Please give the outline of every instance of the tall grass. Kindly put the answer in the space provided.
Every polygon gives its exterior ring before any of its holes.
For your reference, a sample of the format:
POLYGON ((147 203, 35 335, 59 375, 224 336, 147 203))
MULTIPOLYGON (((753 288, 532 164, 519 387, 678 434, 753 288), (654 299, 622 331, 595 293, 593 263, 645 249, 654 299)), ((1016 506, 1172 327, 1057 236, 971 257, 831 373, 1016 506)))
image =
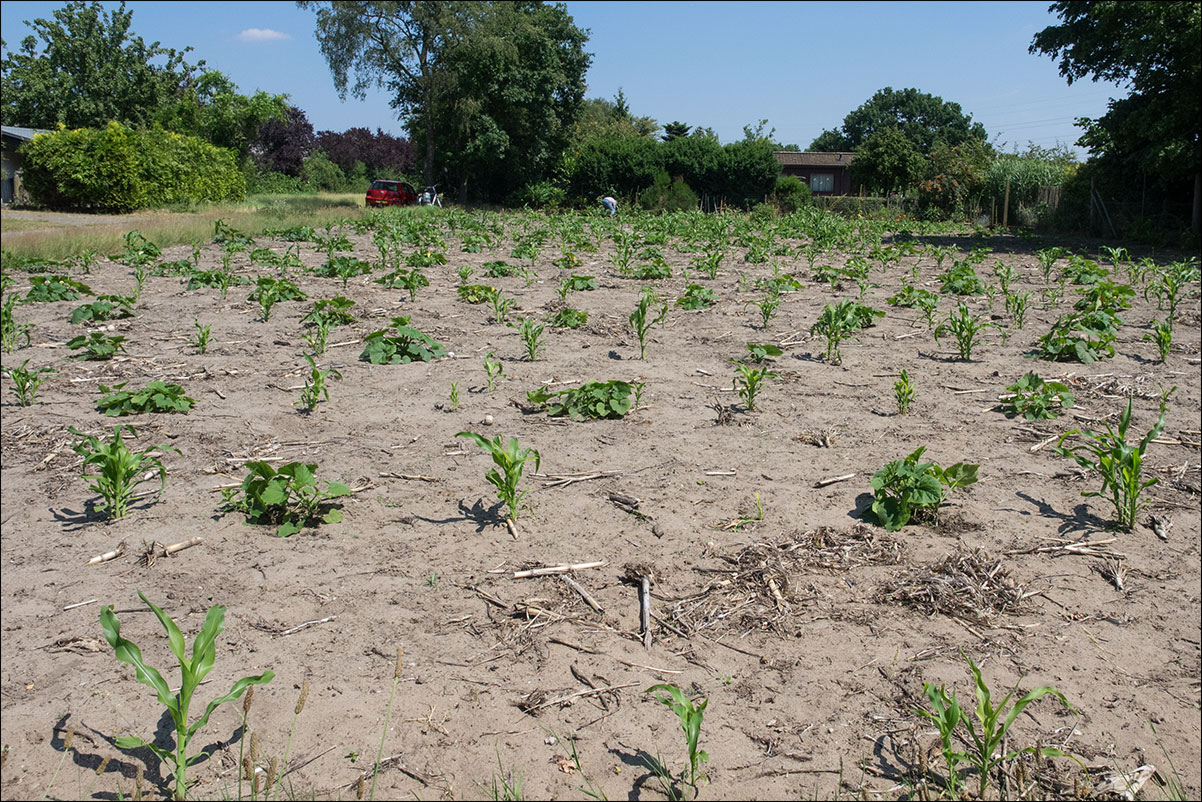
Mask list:
POLYGON ((95 218, 85 214, 73 215, 74 223, 62 225, 51 223, 52 218, 31 221, 13 218, 3 213, 2 251, 21 257, 64 260, 90 249, 104 255, 125 251, 124 237, 128 231, 136 229, 161 248, 212 241, 215 220, 221 219, 237 230, 256 236, 268 228, 285 228, 298 225, 322 226, 339 219, 358 219, 365 211, 363 194, 326 194, 274 195, 253 196, 240 203, 207 204, 183 210, 152 210, 116 216, 108 215, 95 218))

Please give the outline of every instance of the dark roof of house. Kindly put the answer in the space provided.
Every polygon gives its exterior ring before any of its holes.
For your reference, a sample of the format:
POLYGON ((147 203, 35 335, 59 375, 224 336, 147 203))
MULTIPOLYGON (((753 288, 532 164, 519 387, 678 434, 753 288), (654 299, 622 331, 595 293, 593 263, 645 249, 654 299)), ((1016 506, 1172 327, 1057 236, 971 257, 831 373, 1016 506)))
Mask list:
POLYGON ((26 141, 32 140, 35 135, 41 133, 49 133, 49 130, 14 126, 0 126, 0 130, 2 130, 3 135, 26 141))
POLYGON ((776 151, 774 154, 777 161, 781 166, 802 166, 825 167, 847 166, 853 161, 855 154, 851 152, 808 152, 776 151))

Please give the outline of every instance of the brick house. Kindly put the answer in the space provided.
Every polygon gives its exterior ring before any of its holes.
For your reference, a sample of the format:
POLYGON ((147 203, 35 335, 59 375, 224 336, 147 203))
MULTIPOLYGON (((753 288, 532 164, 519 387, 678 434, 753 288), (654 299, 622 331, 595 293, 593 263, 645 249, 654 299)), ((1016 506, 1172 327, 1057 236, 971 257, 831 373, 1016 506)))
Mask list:
POLYGON ((827 153, 807 152, 778 151, 774 153, 783 175, 797 177, 810 188, 812 195, 841 196, 854 194, 852 183, 848 170, 855 154, 851 152, 831 152, 827 153))
POLYGON ((3 178, 0 196, 0 203, 9 204, 14 202, 25 203, 29 200, 27 194, 23 192, 21 185, 21 170, 23 159, 17 149, 32 139, 35 134, 49 132, 44 129, 38 129, 10 126, 2 126, 2 174, 3 178))

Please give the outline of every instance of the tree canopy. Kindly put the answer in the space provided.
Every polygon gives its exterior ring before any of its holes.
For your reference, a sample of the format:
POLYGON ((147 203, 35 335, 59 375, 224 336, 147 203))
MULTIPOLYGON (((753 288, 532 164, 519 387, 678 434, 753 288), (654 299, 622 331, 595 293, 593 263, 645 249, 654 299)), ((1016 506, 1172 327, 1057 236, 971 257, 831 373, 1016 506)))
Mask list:
POLYGON ((1121 163, 1127 170, 1136 167, 1166 182, 1197 175, 1200 164, 1199 130, 1202 125, 1202 103, 1198 86, 1202 85, 1202 4, 1189 0, 1182 2, 1133 3, 1055 2, 1050 8, 1063 21, 1036 34, 1028 50, 1058 59, 1060 73, 1070 84, 1084 78, 1117 82, 1129 88, 1128 97, 1110 101, 1107 114, 1097 119, 1080 118, 1084 133, 1079 143, 1097 157, 1121 163))
POLYGON ((70 128, 103 127, 112 120, 135 128, 150 125, 158 112, 165 106, 184 97, 204 63, 190 64, 184 58, 191 48, 180 51, 148 43, 132 32, 132 11, 127 11, 124 1, 117 10, 106 11, 100 3, 71 2, 54 11, 52 20, 40 18, 28 23, 35 33, 24 38, 17 52, 10 51, 0 64, 0 115, 4 124, 50 129, 61 123, 70 128))
POLYGON ((896 91, 887 86, 846 116, 840 128, 824 130, 811 144, 810 150, 820 152, 857 151, 861 145, 876 133, 888 128, 897 129, 922 155, 929 155, 937 145, 956 146, 970 141, 987 142, 986 129, 963 112, 960 105, 912 88, 896 91))
POLYGON ((921 178, 926 167, 926 160, 914 145, 897 128, 885 128, 876 132, 859 146, 850 168, 850 172, 854 183, 864 185, 872 191, 887 195, 895 191, 907 188, 921 178))

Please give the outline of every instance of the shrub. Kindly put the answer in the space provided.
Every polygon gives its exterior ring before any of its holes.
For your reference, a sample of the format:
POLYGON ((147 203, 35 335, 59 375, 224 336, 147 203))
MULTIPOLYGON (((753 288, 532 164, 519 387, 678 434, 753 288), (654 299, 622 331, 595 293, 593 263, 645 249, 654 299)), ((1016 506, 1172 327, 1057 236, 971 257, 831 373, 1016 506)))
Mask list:
POLYGON ((514 207, 528 207, 532 209, 555 209, 563 205, 566 199, 566 192, 561 188, 546 181, 525 185, 512 193, 507 200, 507 205, 514 207))
POLYGON ((106 212, 126 212, 144 208, 243 199, 247 185, 232 153, 199 139, 156 129, 133 131, 113 121, 103 129, 64 129, 36 136, 21 149, 25 158, 24 183, 38 203, 55 208, 89 208, 106 212))
POLYGON ((772 198, 780 209, 782 213, 789 214, 794 212, 801 208, 810 204, 811 192, 808 186, 795 176, 782 176, 778 177, 772 194, 772 198))
POLYGON ((640 197, 640 205, 643 209, 654 212, 685 211, 698 208, 699 196, 680 178, 672 180, 665 171, 658 171, 655 176, 651 187, 645 190, 640 197))

